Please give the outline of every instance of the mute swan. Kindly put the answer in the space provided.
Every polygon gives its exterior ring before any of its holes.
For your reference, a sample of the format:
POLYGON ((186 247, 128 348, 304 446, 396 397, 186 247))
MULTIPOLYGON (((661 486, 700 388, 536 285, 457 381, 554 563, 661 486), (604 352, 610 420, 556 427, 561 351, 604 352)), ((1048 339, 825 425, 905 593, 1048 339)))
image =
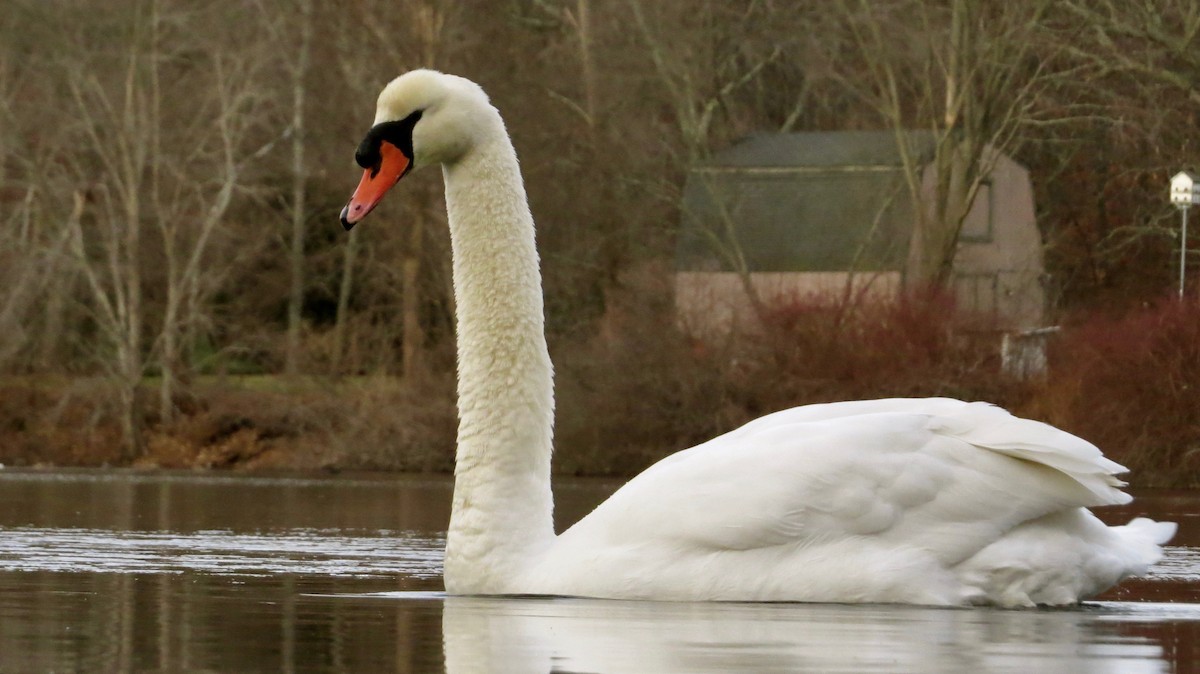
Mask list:
POLYGON ((389 82, 378 98, 374 124, 355 153, 364 175, 340 219, 351 229, 413 166, 442 165, 453 254, 453 282, 457 305, 459 425, 453 502, 444 561, 445 588, 450 594, 528 594, 664 600, 808 601, 1020 606, 1071 604, 1097 593, 1158 560, 1176 525, 1144 519, 1109 528, 1085 508, 1129 502, 1116 475, 1125 470, 1086 441, 1039 422, 1020 419, 992 405, 947 399, 895 399, 811 405, 778 412, 655 463, 559 537, 553 533, 550 471, 553 407, 552 367, 544 338, 542 289, 533 223, 516 156, 500 115, 480 87, 467 79, 419 69, 389 82))

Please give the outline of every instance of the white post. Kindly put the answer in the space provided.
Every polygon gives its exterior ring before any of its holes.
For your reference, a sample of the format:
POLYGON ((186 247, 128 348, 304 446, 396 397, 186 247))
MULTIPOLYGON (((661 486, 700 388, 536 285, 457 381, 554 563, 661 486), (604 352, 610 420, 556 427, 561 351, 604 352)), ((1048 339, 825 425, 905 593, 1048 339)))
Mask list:
POLYGON ((1200 175, 1194 174, 1188 171, 1181 171, 1172 177, 1170 181, 1170 202, 1181 210, 1182 223, 1180 237, 1179 287, 1178 291, 1180 300, 1184 299, 1185 293, 1186 267, 1188 248, 1188 212, 1193 205, 1200 204, 1200 175))
POLYGON ((1180 265, 1179 294, 1180 301, 1184 298, 1185 286, 1186 264, 1187 245, 1188 241, 1187 235, 1188 215, 1189 208, 1181 208, 1182 214, 1180 265))

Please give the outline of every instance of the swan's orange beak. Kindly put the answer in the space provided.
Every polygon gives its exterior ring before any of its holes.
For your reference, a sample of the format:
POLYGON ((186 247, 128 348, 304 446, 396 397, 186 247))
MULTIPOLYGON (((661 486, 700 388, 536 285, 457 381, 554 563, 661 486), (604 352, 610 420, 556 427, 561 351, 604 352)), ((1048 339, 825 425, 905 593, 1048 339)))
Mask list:
POLYGON ((411 166, 409 158, 397 147, 391 143, 385 141, 380 144, 381 160, 377 166, 366 169, 360 182, 346 207, 342 210, 340 219, 344 228, 348 231, 376 207, 388 190, 392 187, 407 173, 411 166))

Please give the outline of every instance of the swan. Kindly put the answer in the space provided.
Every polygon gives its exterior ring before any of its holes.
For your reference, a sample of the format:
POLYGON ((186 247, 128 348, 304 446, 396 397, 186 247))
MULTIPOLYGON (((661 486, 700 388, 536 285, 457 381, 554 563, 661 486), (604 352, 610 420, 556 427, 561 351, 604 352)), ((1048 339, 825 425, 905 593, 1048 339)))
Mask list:
POLYGON ((941 398, 873 400, 803 406, 767 415, 719 437, 667 457, 641 473, 560 536, 553 533, 551 479, 553 376, 544 333, 543 299, 534 225, 514 149, 500 114, 480 87, 466 78, 418 69, 392 80, 379 95, 373 124, 355 153, 364 175, 340 217, 346 230, 354 226, 414 167, 441 165, 444 180, 456 304, 459 420, 453 500, 444 558, 444 588, 451 595, 559 595, 627 599, 910 603, 953 606, 987 604, 1009 607, 1074 604, 1148 568, 1175 531, 1175 524, 1138 518, 1123 526, 1107 526, 1086 508, 1130 502, 1117 476, 1126 469, 1103 456, 1094 445, 1049 425, 1019 418, 990 404, 941 398))

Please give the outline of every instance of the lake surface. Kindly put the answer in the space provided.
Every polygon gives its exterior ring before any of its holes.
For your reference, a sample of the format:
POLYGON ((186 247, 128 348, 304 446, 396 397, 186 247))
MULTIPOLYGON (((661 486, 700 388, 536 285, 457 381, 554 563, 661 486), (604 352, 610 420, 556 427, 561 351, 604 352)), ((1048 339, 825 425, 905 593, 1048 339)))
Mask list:
MULTIPOLYGON (((441 554, 452 488, 449 479, 402 476, 254 477, 222 474, 9 470, 0 471, 0 672, 99 671, 209 671, 532 672, 1200 672, 1200 493, 1145 493, 1130 507, 1103 511, 1104 518, 1122 522, 1137 513, 1180 522, 1180 535, 1153 572, 1077 609, 1021 611, 837 605, 656 603, 567 599, 446 598, 440 591, 441 554)), ((575 521, 613 490, 615 483, 569 480, 555 484, 559 526, 575 521)))

